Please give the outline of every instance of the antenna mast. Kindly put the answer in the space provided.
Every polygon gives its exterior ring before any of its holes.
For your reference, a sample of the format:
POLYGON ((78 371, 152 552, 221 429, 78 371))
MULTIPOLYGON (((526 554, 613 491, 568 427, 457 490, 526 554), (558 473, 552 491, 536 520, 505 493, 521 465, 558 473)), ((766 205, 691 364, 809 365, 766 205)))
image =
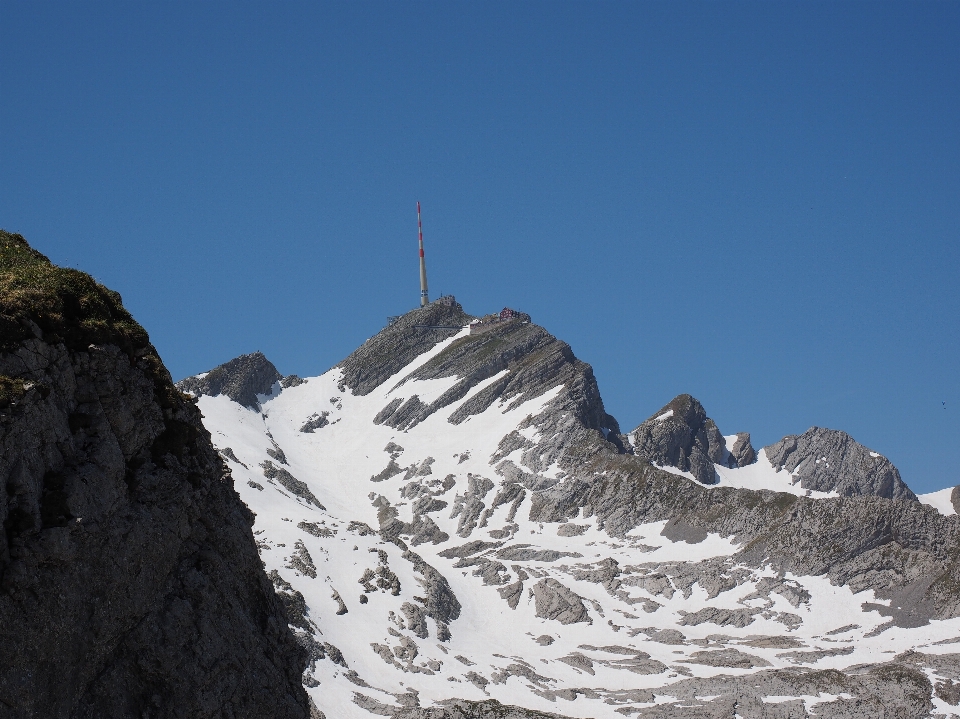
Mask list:
POLYGON ((418 200, 417 205, 418 227, 419 235, 420 281, 421 290, 420 295, 420 303, 421 307, 425 306, 429 304, 427 279, 424 254, 423 244, 422 227, 420 213, 420 204, 418 200))

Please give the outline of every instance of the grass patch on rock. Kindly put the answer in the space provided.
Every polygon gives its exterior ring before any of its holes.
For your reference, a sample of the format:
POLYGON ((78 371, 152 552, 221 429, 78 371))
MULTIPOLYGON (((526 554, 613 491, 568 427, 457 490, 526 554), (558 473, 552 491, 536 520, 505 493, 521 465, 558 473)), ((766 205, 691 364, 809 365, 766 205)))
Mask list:
POLYGON ((45 341, 52 344, 62 342, 72 349, 84 349, 90 344, 112 343, 130 352, 150 344, 147 333, 123 307, 120 295, 100 284, 89 275, 80 271, 56 266, 43 254, 33 249, 21 235, 0 230, 0 351, 11 351, 21 342, 34 336, 33 324, 43 333, 45 341))

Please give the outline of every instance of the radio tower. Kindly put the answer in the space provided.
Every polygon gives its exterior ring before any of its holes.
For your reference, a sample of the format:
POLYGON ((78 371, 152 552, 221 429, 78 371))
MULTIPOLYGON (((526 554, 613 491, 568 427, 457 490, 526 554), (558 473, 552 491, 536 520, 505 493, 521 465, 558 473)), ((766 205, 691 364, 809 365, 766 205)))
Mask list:
POLYGON ((420 284, 421 288, 420 295, 420 303, 421 307, 425 306, 429 303, 427 279, 423 244, 422 227, 420 215, 420 204, 418 200, 417 205, 419 240, 420 284))

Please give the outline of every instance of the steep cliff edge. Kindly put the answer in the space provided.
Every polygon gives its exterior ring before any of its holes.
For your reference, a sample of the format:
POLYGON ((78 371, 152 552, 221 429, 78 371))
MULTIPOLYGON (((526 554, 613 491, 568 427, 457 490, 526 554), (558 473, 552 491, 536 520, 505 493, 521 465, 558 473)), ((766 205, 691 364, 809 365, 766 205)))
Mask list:
POLYGON ((79 271, 55 267, 20 236, 0 231, 0 480, 0 715, 7 717, 309 717, 309 702, 300 683, 306 657, 288 630, 285 612, 262 568, 251 532, 253 517, 234 491, 231 476, 212 446, 195 404, 175 389, 147 335, 122 306, 119 296, 79 271))

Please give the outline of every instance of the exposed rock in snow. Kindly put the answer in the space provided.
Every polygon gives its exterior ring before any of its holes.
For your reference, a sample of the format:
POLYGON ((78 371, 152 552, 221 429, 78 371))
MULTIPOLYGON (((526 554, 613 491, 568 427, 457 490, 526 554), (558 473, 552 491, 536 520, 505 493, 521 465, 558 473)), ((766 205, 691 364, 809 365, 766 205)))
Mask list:
POLYGON ((757 458, 756 452, 751 444, 750 433, 742 432, 735 435, 736 438, 732 445, 727 442, 732 461, 726 462, 729 467, 744 467, 755 462, 757 458))
POLYGON ((734 466, 744 466, 754 460, 755 454, 749 442, 749 435, 739 438, 733 452, 727 452, 725 441, 713 420, 708 418, 702 405, 689 395, 683 393, 631 432, 631 442, 636 455, 658 466, 671 466, 683 471, 689 471, 701 484, 713 484, 716 480, 715 464, 725 464, 732 462, 734 466))
POLYGON ((552 578, 546 578, 535 584, 531 590, 536 603, 536 616, 546 619, 554 620, 564 624, 571 624, 581 622, 593 623, 581 598, 558 581, 552 578))

